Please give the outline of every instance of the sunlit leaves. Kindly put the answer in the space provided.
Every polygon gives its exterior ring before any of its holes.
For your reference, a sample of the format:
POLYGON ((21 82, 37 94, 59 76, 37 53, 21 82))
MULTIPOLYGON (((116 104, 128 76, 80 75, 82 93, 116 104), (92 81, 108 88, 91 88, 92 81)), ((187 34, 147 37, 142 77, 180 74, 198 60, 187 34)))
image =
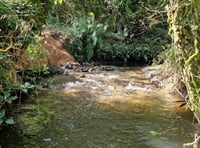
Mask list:
POLYGON ((149 131, 149 132, 152 136, 156 136, 161 134, 155 131, 149 131))
POLYGON ((57 5, 58 4, 62 4, 63 0, 54 0, 54 4, 57 5))

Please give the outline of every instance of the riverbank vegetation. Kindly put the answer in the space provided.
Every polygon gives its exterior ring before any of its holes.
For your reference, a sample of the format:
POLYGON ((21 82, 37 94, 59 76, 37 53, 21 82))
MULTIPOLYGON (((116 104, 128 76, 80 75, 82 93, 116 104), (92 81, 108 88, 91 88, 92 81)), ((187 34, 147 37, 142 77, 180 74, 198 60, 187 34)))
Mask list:
POLYGON ((73 55, 76 60, 81 63, 85 62, 114 63, 122 63, 127 65, 148 64, 159 64, 164 63, 164 75, 173 74, 175 83, 179 91, 183 96, 190 107, 195 113, 196 117, 200 123, 199 90, 200 86, 199 81, 199 70, 198 66, 199 60, 199 13, 200 9, 198 0, 135 0, 74 0, 70 1, 66 0, 45 0, 47 1, 39 0, 4 0, 0 2, 0 77, 0 125, 9 124, 13 124, 14 120, 7 115, 16 107, 12 104, 17 104, 24 94, 27 94, 29 89, 33 89, 40 75, 49 73, 49 69, 47 53, 40 43, 40 36, 42 31, 50 29, 60 33, 64 38, 64 45, 68 52, 73 55))
POLYGON ((188 93, 185 97, 185 99, 187 103, 190 107, 192 111, 194 111, 195 116, 197 119, 199 123, 200 121, 200 106, 199 99, 200 93, 199 95, 200 86, 199 75, 200 71, 199 69, 200 55, 199 51, 200 47, 200 38, 199 34, 200 28, 199 30, 200 24, 199 25, 200 19, 200 2, 197 0, 188 1, 186 0, 175 0, 177 1, 170 0, 170 5, 168 13, 169 15, 168 20, 170 25, 169 30, 173 40, 172 45, 171 53, 173 53, 174 57, 177 60, 173 61, 176 62, 176 66, 173 66, 175 70, 175 72, 179 75, 180 79, 185 85, 188 93))

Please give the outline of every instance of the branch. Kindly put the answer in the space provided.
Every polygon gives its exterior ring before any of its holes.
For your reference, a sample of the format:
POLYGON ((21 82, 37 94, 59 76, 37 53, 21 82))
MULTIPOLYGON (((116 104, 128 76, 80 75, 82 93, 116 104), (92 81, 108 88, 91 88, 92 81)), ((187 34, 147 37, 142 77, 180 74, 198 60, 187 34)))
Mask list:
POLYGON ((9 37, 10 41, 11 44, 5 49, 0 49, 0 52, 6 52, 13 47, 12 35, 11 37, 10 35, 10 39, 9 37))

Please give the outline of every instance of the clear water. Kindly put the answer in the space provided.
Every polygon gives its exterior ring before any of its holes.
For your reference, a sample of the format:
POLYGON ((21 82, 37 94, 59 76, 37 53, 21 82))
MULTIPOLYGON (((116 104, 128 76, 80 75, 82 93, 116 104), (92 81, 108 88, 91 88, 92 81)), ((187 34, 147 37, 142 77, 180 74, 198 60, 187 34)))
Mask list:
POLYGON ((38 92, 38 95, 33 95, 26 103, 21 105, 20 112, 17 118, 17 123, 14 127, 0 133, 0 137, 1 147, 26 148, 32 147, 37 148, 181 148, 184 143, 193 141, 193 133, 194 131, 192 126, 193 118, 192 114, 187 109, 178 107, 180 104, 173 102, 179 99, 178 96, 170 95, 152 86, 149 82, 143 75, 139 68, 133 68, 127 67, 123 68, 115 67, 115 71, 103 71, 87 73, 77 73, 73 72, 66 76, 56 76, 52 78, 53 82, 49 89, 44 89, 38 92))

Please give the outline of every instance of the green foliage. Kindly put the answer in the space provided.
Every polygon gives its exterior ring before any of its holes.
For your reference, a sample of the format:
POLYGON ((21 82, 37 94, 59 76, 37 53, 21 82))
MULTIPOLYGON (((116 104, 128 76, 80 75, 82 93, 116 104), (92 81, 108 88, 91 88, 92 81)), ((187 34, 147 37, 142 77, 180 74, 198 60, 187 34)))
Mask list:
POLYGON ((45 71, 43 72, 48 73, 46 68, 48 63, 47 54, 47 53, 46 49, 43 48, 38 39, 38 37, 35 37, 35 41, 34 41, 28 45, 28 48, 27 46, 26 50, 22 56, 19 62, 18 61, 18 65, 27 65, 23 67, 26 69, 28 69, 33 71, 34 72, 42 72, 44 68, 45 71))
POLYGON ((8 91, 5 92, 1 94, 3 95, 0 95, 0 125, 4 123, 9 124, 14 124, 14 120, 11 118, 7 118, 6 115, 6 110, 1 108, 4 106, 2 105, 6 104, 10 104, 15 100, 17 99, 17 96, 11 96, 11 93, 8 91))
POLYGON ((92 0, 74 0, 70 1, 63 1, 63 4, 58 6, 51 18, 53 22, 49 22, 53 28, 61 29, 70 37, 71 41, 67 48, 75 57, 81 61, 93 59, 101 61, 115 61, 126 62, 143 61, 146 63, 150 63, 159 53, 163 51, 162 46, 164 46, 170 42, 169 36, 167 34, 167 17, 164 8, 168 1, 166 0, 157 0, 159 1, 151 0, 147 1, 139 0, 135 1, 129 0, 100 0, 96 1, 92 0), (69 26, 70 23, 69 31, 62 26, 69 26), (59 28, 54 25, 55 21, 59 24, 59 28), (88 16, 92 11, 92 15, 88 16))
POLYGON ((13 119, 14 118, 5 118, 5 111, 6 113, 5 109, 4 109, 0 111, 0 124, 1 126, 4 122, 5 123, 10 125, 15 123, 13 119))
POLYGON ((26 82, 22 85, 16 85, 16 84, 11 87, 4 90, 5 91, 0 91, 0 125, 4 123, 9 124, 14 124, 14 122, 13 118, 8 118, 6 114, 6 110, 9 110, 9 108, 4 108, 4 106, 7 106, 12 103, 17 99, 18 99, 18 97, 16 93, 17 91, 21 91, 25 93, 28 93, 28 89, 29 90, 35 86, 29 83, 30 82, 26 82))
POLYGON ((63 0, 54 0, 54 4, 57 5, 58 4, 62 4, 63 0))
POLYGON ((96 47, 98 46, 100 47, 102 43, 102 36, 106 31, 106 25, 101 24, 97 23, 94 19, 94 14, 92 13, 91 12, 89 17, 76 19, 71 23, 71 27, 69 30, 69 32, 72 37, 71 41, 71 45, 69 46, 69 50, 75 57, 79 57, 82 56, 82 58, 81 60, 85 61, 89 61, 93 57, 96 47))
POLYGON ((113 60, 114 61, 131 63, 134 62, 151 63, 151 62, 159 53, 164 52, 163 47, 166 44, 170 42, 170 40, 168 36, 166 36, 167 32, 167 30, 159 28, 155 28, 153 29, 147 33, 136 38, 129 40, 126 39, 126 35, 125 35, 118 33, 111 33, 107 32, 105 35, 103 42, 102 48, 97 50, 97 59, 101 59, 102 61, 106 61, 108 62, 113 60), (165 38, 162 37, 165 36, 165 38))
POLYGON ((188 93, 187 99, 188 98, 189 98, 187 103, 193 112, 199 123, 200 123, 200 98, 199 100, 200 92, 199 74, 200 72, 199 66, 200 60, 200 34, 199 36, 200 28, 200 14, 199 16, 200 8, 200 4, 199 0, 190 0, 192 1, 184 0, 180 0, 174 1, 170 0, 168 19, 170 26, 169 30, 173 40, 172 45, 172 51, 171 55, 175 57, 175 64, 170 66, 172 67, 176 70, 175 72, 181 75, 179 75, 179 76, 184 83, 188 91, 183 93, 188 93))
POLYGON ((21 85, 22 91, 26 93, 28 93, 28 89, 29 90, 35 86, 29 83, 30 82, 25 82, 25 84, 23 85, 21 85))
MULTIPOLYGON (((0 111, 1 115, 0 122, 2 124, 6 123, 7 124, 13 124, 14 122, 12 118, 7 118, 9 111, 9 107, 19 96, 19 92, 21 95, 21 92, 27 93, 29 89, 33 88, 32 84, 28 82, 23 82, 24 78, 21 78, 25 75, 17 75, 17 71, 20 71, 24 68, 21 68, 21 63, 26 63, 28 58, 24 58, 24 54, 29 53, 30 56, 28 60, 35 64, 33 68, 37 69, 36 67, 40 67, 40 63, 46 59, 41 57, 41 52, 39 44, 35 44, 34 39, 35 41, 35 35, 40 32, 48 16, 49 8, 53 8, 53 2, 49 0, 45 4, 44 1, 19 0, 15 0, 11 1, 4 0, 0 2, 0 62, 0 111), (40 57, 40 60, 37 58, 40 57)), ((47 72, 47 69, 44 68, 44 71, 47 72)))
POLYGON ((129 36, 136 36, 142 34, 146 32, 154 26, 158 25, 158 24, 166 26, 167 22, 167 12, 163 10, 169 0, 150 0, 146 1, 142 0, 89 0, 73 0, 71 1, 63 1, 62 5, 57 6, 54 12, 52 12, 53 16, 56 16, 56 21, 61 23, 73 20, 76 17, 83 17, 88 15, 88 13, 93 12, 95 15, 95 19, 99 21, 100 23, 109 24, 109 31, 116 32, 123 32, 123 30, 127 30, 129 36))

